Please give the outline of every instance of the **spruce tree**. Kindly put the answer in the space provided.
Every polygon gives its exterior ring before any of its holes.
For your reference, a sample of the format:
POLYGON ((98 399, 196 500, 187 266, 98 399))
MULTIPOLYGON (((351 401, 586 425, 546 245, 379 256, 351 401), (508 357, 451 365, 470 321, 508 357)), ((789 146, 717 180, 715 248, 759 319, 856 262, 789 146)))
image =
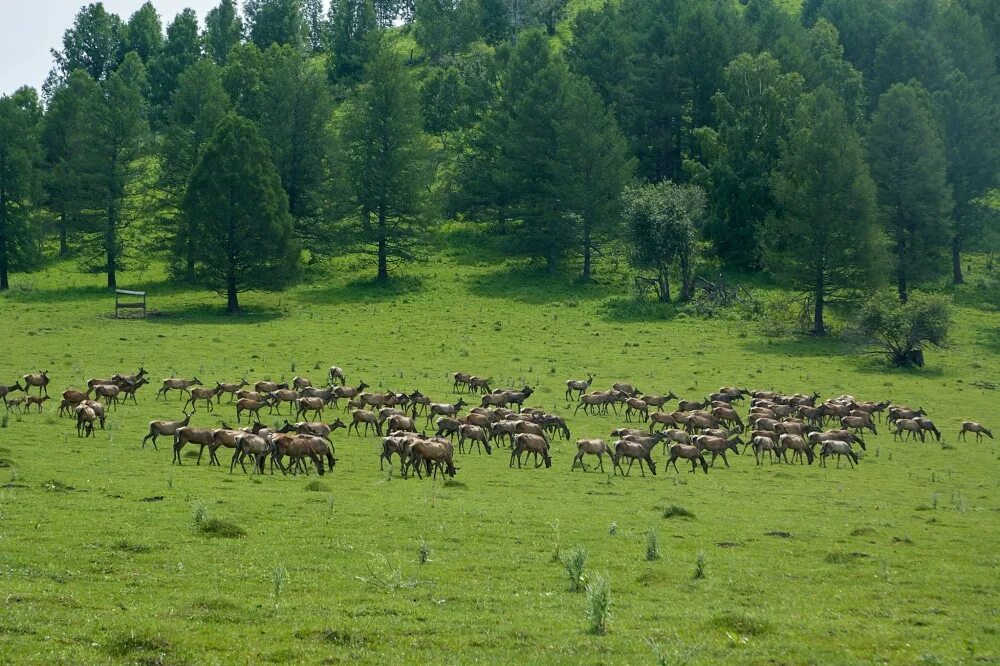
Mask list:
POLYGON ((3 95, 0 99, 0 291, 7 290, 9 286, 9 272, 15 266, 37 256, 37 234, 31 219, 37 183, 37 166, 40 155, 37 129, 33 123, 30 111, 20 106, 14 97, 3 95))
POLYGON ((214 59, 217 64, 224 66, 227 62, 229 53, 233 47, 240 43, 244 29, 242 19, 237 11, 234 0, 221 0, 220 4, 208 12, 205 19, 205 31, 203 37, 207 55, 214 59))

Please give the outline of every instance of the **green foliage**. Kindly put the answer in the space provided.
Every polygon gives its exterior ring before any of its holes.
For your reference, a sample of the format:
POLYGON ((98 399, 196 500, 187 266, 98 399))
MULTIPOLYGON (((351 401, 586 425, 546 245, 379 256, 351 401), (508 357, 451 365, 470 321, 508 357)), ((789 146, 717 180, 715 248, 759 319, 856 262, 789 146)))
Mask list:
POLYGON ((766 52, 756 56, 741 54, 726 66, 723 75, 723 87, 713 98, 715 109, 715 126, 696 129, 695 135, 699 142, 704 165, 688 162, 688 170, 695 172, 695 181, 706 188, 712 211, 710 223, 706 225, 706 234, 722 257, 735 265, 749 267, 759 264, 759 244, 761 229, 765 218, 776 209, 769 175, 778 165, 781 143, 787 137, 803 85, 801 74, 783 72, 777 60, 766 52))
POLYGON ((869 298, 862 307, 857 324, 859 331, 880 354, 884 354, 893 366, 923 365, 924 360, 922 351, 924 345, 943 346, 947 343, 952 321, 952 308, 950 299, 943 295, 926 294, 914 291, 906 304, 892 298, 869 298))
POLYGON ((611 596, 609 579, 605 576, 600 574, 594 574, 586 586, 586 615, 588 623, 588 629, 590 633, 600 635, 607 633, 609 621, 611 617, 611 596))
POLYGON ((300 51, 287 46, 274 45, 263 53, 259 84, 259 115, 248 116, 256 121, 262 134, 271 147, 271 155, 289 199, 289 209, 298 224, 297 230, 302 235, 309 236, 307 219, 317 217, 322 201, 321 189, 325 185, 327 177, 326 159, 330 151, 328 125, 331 112, 331 102, 323 72, 300 51))
POLYGON ((878 284, 883 266, 881 259, 884 242, 876 223, 875 188, 865 162, 859 137, 851 127, 840 103, 831 91, 821 86, 816 92, 804 96, 796 114, 793 131, 783 146, 779 169, 772 175, 775 198, 782 212, 768 221, 764 232, 765 261, 769 271, 788 287, 811 295, 813 299, 813 334, 825 334, 824 308, 828 298, 845 290, 862 291, 878 284))
POLYGON ((0 291, 9 289, 8 274, 12 267, 24 266, 38 257, 38 229, 31 219, 32 201, 37 195, 38 174, 36 168, 40 158, 39 132, 30 110, 18 105, 14 97, 3 95, 0 99, 0 291))
POLYGON ((354 252, 374 255, 377 259, 377 281, 387 282, 389 261, 410 260, 416 256, 426 239, 428 221, 425 208, 425 190, 429 180, 426 139, 422 134, 418 92, 411 76, 395 52, 388 37, 373 35, 370 60, 365 64, 363 81, 348 101, 339 132, 344 186, 348 195, 347 213, 340 223, 336 243, 339 252, 354 252))
POLYGON ((453 55, 467 46, 476 38, 480 25, 479 4, 477 0, 415 0, 414 5, 415 23, 414 36, 418 44, 432 60, 437 60, 446 55, 453 55))
POLYGON ((871 121, 868 144, 873 173, 878 190, 880 218, 890 237, 895 255, 894 273, 900 298, 905 303, 910 285, 939 276, 945 267, 944 259, 951 242, 950 214, 952 206, 950 191, 946 179, 946 163, 940 128, 936 121, 933 106, 926 91, 915 84, 894 84, 882 97, 871 121))
POLYGON ((151 61, 149 69, 152 88, 152 102, 156 118, 161 119, 170 103, 171 98, 177 88, 181 74, 201 58, 202 44, 198 29, 198 20, 194 11, 186 8, 176 16, 167 29, 166 40, 159 55, 151 61))
POLYGON ((106 11, 102 2, 95 2, 83 7, 75 17, 73 26, 65 31, 62 42, 64 49, 52 53, 61 76, 65 80, 74 70, 81 69, 88 73, 95 81, 102 81, 109 77, 116 68, 124 55, 125 35, 125 27, 119 17, 106 11))
POLYGON ((230 101, 223 87, 221 69, 210 60, 204 59, 196 63, 182 74, 168 110, 163 135, 160 171, 160 187, 166 196, 161 216, 171 235, 171 272, 174 277, 194 282, 198 226, 197 221, 184 215, 182 208, 183 198, 202 149, 214 133, 219 123, 231 109, 230 101))
POLYGON ((203 37, 207 55, 220 65, 226 65, 229 54, 233 47, 239 43, 244 31, 242 19, 237 10, 235 0, 221 0, 220 4, 208 12, 205 19, 205 31, 203 37))
POLYGON ((306 19, 303 0, 247 0, 244 4, 244 14, 246 18, 248 36, 250 41, 263 51, 273 45, 287 45, 296 49, 302 49, 308 41, 310 32, 306 19))
POLYGON ((125 28, 125 52, 133 51, 137 53, 144 63, 148 63, 150 59, 156 56, 161 48, 163 43, 162 24, 159 15, 152 3, 147 1, 131 16, 125 28))
POLYGON ((292 240, 292 223, 285 194, 270 157, 266 143, 250 121, 231 114, 219 126, 215 134, 203 150, 190 182, 184 204, 185 213, 199 224, 197 252, 198 274, 211 287, 227 295, 229 313, 239 311, 238 291, 255 288, 270 288, 282 285, 295 270, 298 251, 292 240))
POLYGON ((328 78, 336 84, 350 85, 360 80, 366 57, 366 40, 369 34, 376 29, 376 18, 371 0, 331 0, 329 18, 331 51, 328 61, 328 78))
POLYGON ((146 164, 139 159, 146 153, 149 135, 148 106, 142 94, 145 80, 145 68, 136 53, 129 53, 121 67, 110 76, 99 91, 89 88, 82 111, 69 139, 68 171, 74 183, 72 207, 86 219, 86 243, 82 246, 84 266, 102 269, 106 273, 108 289, 117 287, 117 272, 124 266, 132 239, 128 232, 143 212, 143 191, 147 183, 146 164))
POLYGON ((576 547, 569 550, 561 559, 563 565, 569 578, 569 591, 574 592, 580 592, 584 590, 587 581, 584 575, 584 571, 587 557, 587 552, 585 548, 581 547, 576 547))
POLYGON ((560 213, 578 220, 576 246, 583 255, 583 281, 589 281, 592 273, 592 252, 605 242, 620 235, 621 192, 633 177, 634 161, 628 154, 627 144, 613 116, 584 77, 571 75, 558 96, 561 110, 556 120, 556 176, 560 213))
POLYGON ((628 188, 624 195, 624 216, 627 223, 630 255, 633 265, 641 271, 651 273, 652 277, 646 278, 654 284, 660 302, 671 302, 669 272, 674 261, 679 262, 682 278, 681 299, 689 299, 693 293, 692 276, 692 263, 694 259, 696 231, 704 216, 705 194, 698 186, 665 182, 628 188))
POLYGON ((651 561, 660 559, 660 553, 658 541, 658 536, 656 530, 649 530, 646 534, 646 560, 651 561))

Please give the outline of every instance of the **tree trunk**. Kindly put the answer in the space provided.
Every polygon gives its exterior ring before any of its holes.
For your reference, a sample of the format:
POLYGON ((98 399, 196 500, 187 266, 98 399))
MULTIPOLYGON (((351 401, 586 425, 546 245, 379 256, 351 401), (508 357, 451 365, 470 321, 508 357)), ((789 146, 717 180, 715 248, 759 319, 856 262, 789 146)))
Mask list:
POLYGON ((896 228, 896 271, 898 295, 901 302, 905 304, 908 300, 907 281, 907 277, 906 273, 907 267, 906 256, 906 242, 904 225, 900 215, 897 211, 896 228))
POLYGON ((952 256, 953 278, 953 284, 963 284, 964 282, 961 264, 961 239, 957 232, 952 241, 952 256))
POLYGON ((680 253, 680 262, 682 281, 682 286, 681 299, 685 301, 690 300, 693 295, 693 288, 690 269, 690 256, 685 252, 680 253))
POLYGON ((239 311, 238 297, 236 277, 234 272, 230 270, 227 276, 227 312, 230 314, 237 314, 239 311))
POLYGON ((584 261, 582 278, 584 283, 588 283, 591 281, 592 271, 591 262, 592 264, 591 229, 591 224, 588 218, 584 218, 584 261))
POLYGON ((812 333, 817 336, 825 336, 824 313, 824 281, 822 271, 817 272, 814 296, 815 297, 814 312, 814 327, 812 333))
POLYGON ((65 213, 60 214, 60 221, 58 225, 59 237, 59 258, 65 258, 68 254, 68 224, 65 213))
POLYGON ((6 234, 4 233, 0 233, 0 291, 9 290, 8 271, 8 256, 6 234))
POLYGON ((668 272, 670 268, 662 268, 658 271, 657 288, 660 302, 667 303, 671 303, 671 298, 668 272))
POLYGON ((378 269, 377 282, 384 283, 388 281, 387 256, 386 222, 385 207, 380 207, 378 214, 378 269))
POLYGON ((107 227, 105 233, 105 246, 107 257, 106 263, 107 279, 107 287, 112 290, 117 288, 116 272, 117 266, 116 246, 115 241, 116 219, 116 212, 113 205, 109 205, 107 227))
POLYGON ((195 281, 195 232, 193 220, 187 220, 187 253, 186 260, 185 279, 190 283, 195 281))

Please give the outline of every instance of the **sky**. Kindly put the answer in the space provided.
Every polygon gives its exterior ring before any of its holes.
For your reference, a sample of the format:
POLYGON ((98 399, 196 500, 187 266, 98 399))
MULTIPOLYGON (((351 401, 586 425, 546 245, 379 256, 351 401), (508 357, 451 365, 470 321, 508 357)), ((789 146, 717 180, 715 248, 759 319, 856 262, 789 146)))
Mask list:
MULTIPOLYGON (((26 83, 39 89, 52 65, 51 48, 60 48, 64 31, 71 26, 75 16, 82 6, 94 0, 0 0, 0 94, 9 94, 26 83)), ((201 21, 209 10, 218 4, 218 0, 152 0, 165 26, 185 7, 195 9, 201 21)), ((104 6, 110 12, 118 14, 125 21, 146 0, 104 0, 104 6)))

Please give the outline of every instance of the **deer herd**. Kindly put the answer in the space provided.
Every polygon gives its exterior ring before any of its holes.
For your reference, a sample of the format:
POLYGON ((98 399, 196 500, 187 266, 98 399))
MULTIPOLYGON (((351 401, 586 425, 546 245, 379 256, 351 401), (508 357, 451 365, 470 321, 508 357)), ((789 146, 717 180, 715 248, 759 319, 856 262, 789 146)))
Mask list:
MULTIPOLYGON (((151 421, 141 445, 156 448, 158 436, 171 439, 174 464, 182 464, 181 451, 189 444, 198 446, 197 463, 208 448, 210 465, 219 465, 218 449, 232 449, 230 474, 238 463, 245 473, 248 460, 258 474, 277 466, 282 473, 307 473, 310 462, 321 476, 336 464, 331 436, 338 428, 359 437, 376 436, 382 440, 378 455, 381 469, 396 456, 401 476, 456 475, 455 441, 460 454, 492 454, 496 447, 510 450, 509 467, 533 460, 535 468, 552 466, 551 444, 555 439, 570 440, 570 430, 563 417, 525 404, 535 392, 535 387, 492 388, 490 379, 462 372, 452 373, 454 393, 462 393, 455 402, 436 402, 421 392, 370 391, 365 381, 351 387, 341 367, 330 367, 325 387, 315 387, 307 377, 295 376, 290 383, 269 381, 204 384, 198 377, 164 379, 154 398, 166 402, 175 390, 183 403, 181 419, 151 421), (209 413, 221 408, 224 395, 239 426, 199 427, 191 425, 191 417, 201 406, 209 413), (260 421, 265 407, 269 416, 289 415, 281 426, 267 427, 260 421), (341 410, 345 420, 323 421, 324 411, 341 410)), ((647 468, 655 476, 657 445, 676 472, 678 459, 707 474, 718 458, 729 468, 728 454, 737 455, 752 450, 756 462, 812 464, 818 454, 821 467, 833 456, 855 467, 866 445, 863 434, 877 435, 880 424, 892 429, 894 440, 925 442, 929 433, 939 442, 942 434, 924 410, 885 402, 864 402, 846 394, 821 401, 819 393, 792 395, 727 386, 699 400, 679 399, 673 392, 647 393, 628 383, 616 382, 607 390, 591 390, 595 375, 588 373, 587 378, 565 381, 565 399, 589 415, 621 415, 628 425, 612 430, 609 438, 578 438, 570 469, 589 471, 585 460, 596 455, 596 468, 604 473, 604 457, 609 459, 614 474, 628 475, 636 462, 643 477, 647 468), (737 407, 749 400, 748 413, 741 415, 737 407), (677 400, 677 410, 669 411, 667 404, 677 400)), ((135 373, 88 380, 86 389, 69 388, 62 392, 58 414, 75 418, 78 437, 95 437, 95 428, 105 429, 108 411, 129 400, 137 404, 136 393, 150 381, 143 367, 135 373)), ((48 398, 49 372, 28 373, 12 385, 0 383, 0 397, 8 410, 41 411, 48 398)), ((994 434, 979 422, 964 421, 958 439, 973 433, 977 442, 994 434)))

